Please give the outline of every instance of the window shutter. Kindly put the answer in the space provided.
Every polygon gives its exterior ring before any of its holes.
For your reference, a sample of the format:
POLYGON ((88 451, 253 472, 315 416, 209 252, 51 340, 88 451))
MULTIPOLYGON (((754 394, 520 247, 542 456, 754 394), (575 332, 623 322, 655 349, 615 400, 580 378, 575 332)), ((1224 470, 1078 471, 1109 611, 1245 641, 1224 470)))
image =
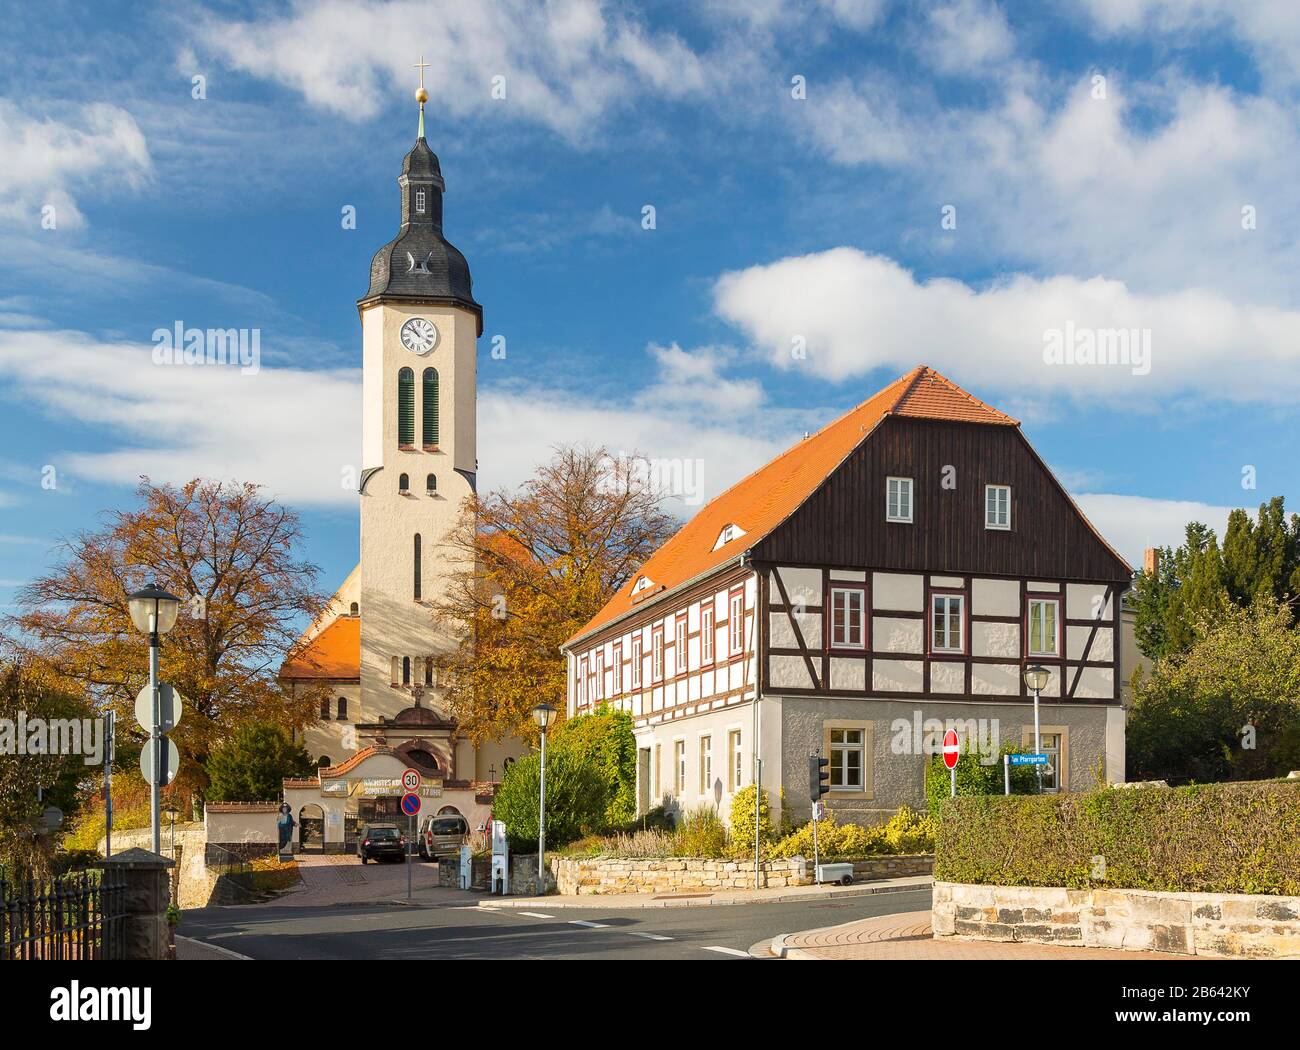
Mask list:
POLYGON ((423 371, 422 414, 423 445, 428 446, 437 446, 439 438, 438 372, 432 368, 428 368, 423 371))
POLYGON ((414 443, 414 374, 410 368, 404 367, 399 371, 398 384, 398 445, 411 447, 414 443))

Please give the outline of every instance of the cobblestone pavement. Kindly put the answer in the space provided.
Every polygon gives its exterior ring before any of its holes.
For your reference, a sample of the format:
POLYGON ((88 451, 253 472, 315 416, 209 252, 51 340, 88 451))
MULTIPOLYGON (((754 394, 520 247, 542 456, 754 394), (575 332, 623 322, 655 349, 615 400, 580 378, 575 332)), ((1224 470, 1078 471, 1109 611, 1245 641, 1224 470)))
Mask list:
MULTIPOLYGON (((389 862, 362 864, 355 854, 300 854, 296 857, 302 881, 298 886, 278 895, 274 900, 249 907, 270 906, 324 906, 385 900, 405 899, 407 889, 407 864, 389 862)), ((438 868, 436 864, 413 859, 411 872, 413 888, 416 893, 438 888, 438 868)))
POLYGON ((813 958, 825 960, 859 960, 952 959, 956 960, 1071 959, 1195 959, 1185 955, 1037 944, 958 940, 953 938, 935 939, 932 935, 929 911, 920 911, 874 917, 840 925, 784 935, 783 941, 789 958, 813 958))

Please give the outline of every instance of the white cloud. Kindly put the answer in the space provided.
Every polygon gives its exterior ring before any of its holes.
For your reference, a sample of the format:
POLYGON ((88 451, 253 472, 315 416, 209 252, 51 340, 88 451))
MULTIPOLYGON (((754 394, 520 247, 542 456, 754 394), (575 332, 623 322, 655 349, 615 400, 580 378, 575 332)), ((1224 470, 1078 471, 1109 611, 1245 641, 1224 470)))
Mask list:
POLYGON ((725 274, 715 284, 715 307, 720 316, 738 327, 778 368, 806 368, 825 378, 840 380, 884 367, 900 372, 926 362, 960 381, 1020 393, 1063 394, 1079 400, 1109 396, 1150 404, 1177 394, 1207 395, 1244 402, 1288 402, 1300 392, 1300 311, 1238 305, 1214 291, 1197 289, 1155 294, 1137 293, 1120 281, 1101 278, 1011 276, 980 290, 950 278, 922 281, 890 259, 843 247, 725 274), (1101 343, 1108 333, 1135 330, 1150 337, 1149 374, 1142 374, 1142 361, 1134 356, 1129 364, 1047 364, 1044 359, 1048 331, 1079 338, 1090 329, 1101 343), (806 361, 791 354, 799 339, 807 345, 806 361))
POLYGON ((416 75, 412 65, 420 51, 431 65, 425 79, 434 107, 455 117, 491 115, 534 122, 581 141, 608 109, 624 104, 643 87, 673 99, 700 90, 708 72, 698 57, 676 35, 649 31, 621 13, 608 13, 596 0, 562 0, 544 5, 517 0, 488 3, 460 2, 434 5, 418 0, 389 3, 329 1, 315 4, 297 3, 287 15, 242 21, 209 18, 200 30, 200 49, 216 55, 232 68, 276 81, 302 93, 308 101, 351 119, 371 118, 388 98, 410 97, 416 75), (492 98, 493 77, 505 77, 505 99, 492 98))
POLYGON ((1143 551, 1149 547, 1179 547, 1185 540, 1185 526, 1191 522, 1200 522, 1212 528, 1221 539, 1224 533, 1231 507, 1210 505, 1201 502, 1150 498, 1141 496, 1094 493, 1074 496, 1080 508, 1105 539, 1135 568, 1141 568, 1143 551))
POLYGON ((75 125, 25 111, 7 99, 0 99, 0 189, 0 222, 40 229, 43 206, 52 205, 58 230, 76 228, 85 222, 72 194, 75 189, 88 183, 121 182, 135 187, 151 173, 152 167, 144 136, 129 113, 105 103, 78 104, 75 125))
POLYGON ((934 5, 926 14, 926 29, 919 46, 922 56, 939 70, 949 73, 975 73, 1008 59, 1014 51, 1015 41, 1003 10, 991 0, 952 0, 934 5))

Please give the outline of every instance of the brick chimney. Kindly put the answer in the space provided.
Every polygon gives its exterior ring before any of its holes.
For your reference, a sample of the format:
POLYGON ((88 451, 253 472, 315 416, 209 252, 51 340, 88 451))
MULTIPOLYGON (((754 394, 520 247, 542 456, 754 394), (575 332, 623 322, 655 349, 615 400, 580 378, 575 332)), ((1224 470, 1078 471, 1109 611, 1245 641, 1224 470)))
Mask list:
POLYGON ((1143 565, 1143 571, 1145 575, 1150 576, 1156 575, 1159 567, 1159 551, 1155 548, 1147 548, 1144 550, 1143 565))

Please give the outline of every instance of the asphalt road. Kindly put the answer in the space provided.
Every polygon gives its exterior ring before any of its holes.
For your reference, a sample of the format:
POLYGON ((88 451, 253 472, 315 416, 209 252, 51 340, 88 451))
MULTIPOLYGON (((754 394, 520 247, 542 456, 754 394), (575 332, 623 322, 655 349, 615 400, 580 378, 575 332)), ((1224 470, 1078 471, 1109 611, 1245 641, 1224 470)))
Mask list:
POLYGON ((880 915, 928 909, 931 893, 927 888, 856 897, 769 904, 619 909, 615 903, 590 909, 547 909, 543 898, 533 910, 479 908, 457 892, 441 904, 436 898, 420 906, 366 905, 283 907, 273 905, 214 908, 186 911, 177 933, 257 959, 275 960, 430 959, 696 959, 737 960, 748 957, 749 946, 778 935, 880 915))

